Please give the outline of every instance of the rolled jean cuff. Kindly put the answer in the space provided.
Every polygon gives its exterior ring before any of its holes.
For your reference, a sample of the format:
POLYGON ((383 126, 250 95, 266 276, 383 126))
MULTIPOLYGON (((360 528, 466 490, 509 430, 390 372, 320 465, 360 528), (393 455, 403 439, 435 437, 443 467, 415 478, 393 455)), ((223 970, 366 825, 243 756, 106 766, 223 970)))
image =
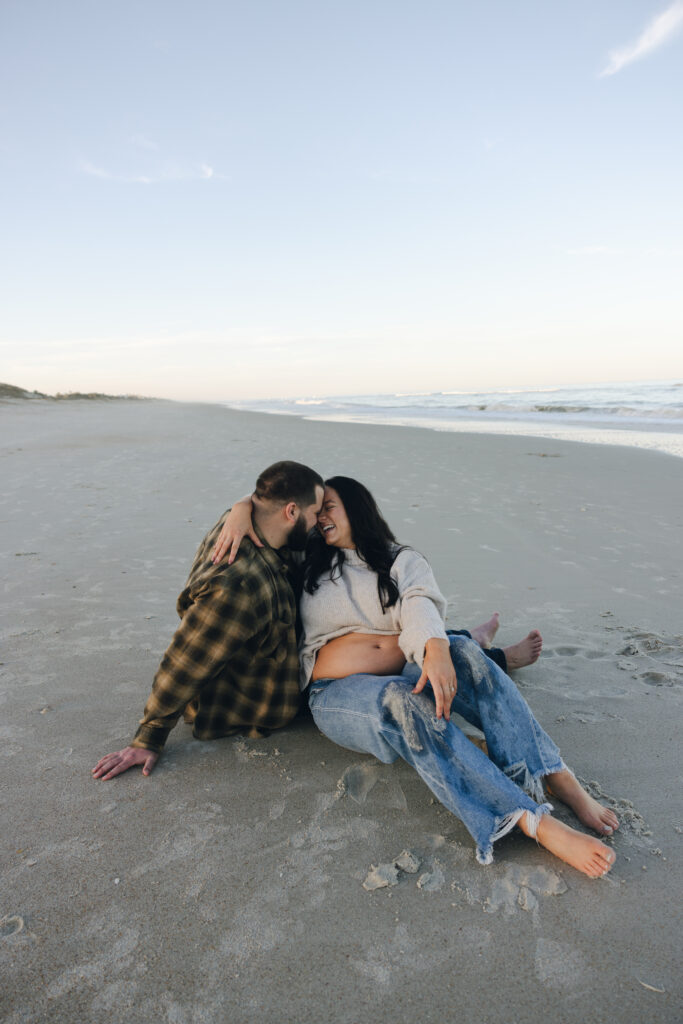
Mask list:
POLYGON ((547 802, 542 804, 534 811, 524 808, 518 809, 500 818, 496 819, 493 831, 485 845, 478 844, 476 850, 476 858, 479 863, 485 866, 490 865, 493 861, 493 844, 498 840, 508 834, 518 823, 523 814, 528 814, 528 821, 532 837, 536 837, 538 826, 542 816, 549 813, 553 810, 553 805, 547 802))

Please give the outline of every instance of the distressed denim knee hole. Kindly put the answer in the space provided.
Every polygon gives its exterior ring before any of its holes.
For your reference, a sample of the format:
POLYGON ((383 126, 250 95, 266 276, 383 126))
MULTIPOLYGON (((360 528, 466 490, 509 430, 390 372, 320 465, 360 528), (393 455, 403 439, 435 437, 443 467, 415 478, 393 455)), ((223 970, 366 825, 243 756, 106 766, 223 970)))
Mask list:
POLYGON ((380 695, 380 704, 385 720, 390 720, 399 728, 412 751, 419 752, 423 750, 423 744, 420 738, 420 727, 440 734, 444 732, 447 724, 445 719, 436 718, 434 703, 424 694, 413 694, 411 690, 392 680, 385 686, 380 695))

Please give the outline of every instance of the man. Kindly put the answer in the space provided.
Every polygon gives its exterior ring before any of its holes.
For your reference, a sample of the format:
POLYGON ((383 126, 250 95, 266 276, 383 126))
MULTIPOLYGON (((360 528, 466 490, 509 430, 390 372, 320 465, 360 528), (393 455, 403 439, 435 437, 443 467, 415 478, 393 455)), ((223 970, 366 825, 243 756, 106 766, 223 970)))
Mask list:
POLYGON ((288 550, 303 550, 308 533, 315 523, 322 504, 323 481, 315 471, 296 462, 285 461, 272 465, 259 476, 252 501, 255 531, 263 547, 245 542, 233 563, 213 564, 211 554, 226 517, 227 512, 201 542, 185 588, 178 598, 177 609, 182 621, 161 662, 135 738, 128 747, 103 757, 92 771, 94 778, 108 780, 136 765, 142 765, 143 776, 151 774, 168 735, 182 713, 198 739, 213 739, 240 731, 253 736, 285 725, 296 715, 299 705, 299 670, 295 630, 296 602, 289 575, 288 550))

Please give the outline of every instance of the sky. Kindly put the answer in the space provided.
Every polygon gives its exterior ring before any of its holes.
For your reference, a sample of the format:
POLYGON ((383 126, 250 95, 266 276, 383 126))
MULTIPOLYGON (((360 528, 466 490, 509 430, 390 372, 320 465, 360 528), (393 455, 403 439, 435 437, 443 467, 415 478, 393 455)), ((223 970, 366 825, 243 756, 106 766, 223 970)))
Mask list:
POLYGON ((0 381, 49 392, 78 390, 208 400, 468 389, 673 378, 683 375, 683 131, 683 1, 652 0, 477 0, 116 0, 2 0, 0 7, 0 381))

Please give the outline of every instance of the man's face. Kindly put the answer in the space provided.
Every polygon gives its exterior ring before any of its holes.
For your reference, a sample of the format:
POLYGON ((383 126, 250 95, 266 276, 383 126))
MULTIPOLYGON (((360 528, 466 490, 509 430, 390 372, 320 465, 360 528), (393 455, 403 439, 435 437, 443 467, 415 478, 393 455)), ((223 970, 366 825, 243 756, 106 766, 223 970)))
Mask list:
POLYGON ((308 536, 311 530, 316 524, 318 515, 322 507, 323 493, 323 487, 316 487, 316 501, 305 509, 299 511, 299 515, 296 522, 290 532, 287 540, 287 544, 290 549, 296 551, 300 551, 305 549, 308 536))

